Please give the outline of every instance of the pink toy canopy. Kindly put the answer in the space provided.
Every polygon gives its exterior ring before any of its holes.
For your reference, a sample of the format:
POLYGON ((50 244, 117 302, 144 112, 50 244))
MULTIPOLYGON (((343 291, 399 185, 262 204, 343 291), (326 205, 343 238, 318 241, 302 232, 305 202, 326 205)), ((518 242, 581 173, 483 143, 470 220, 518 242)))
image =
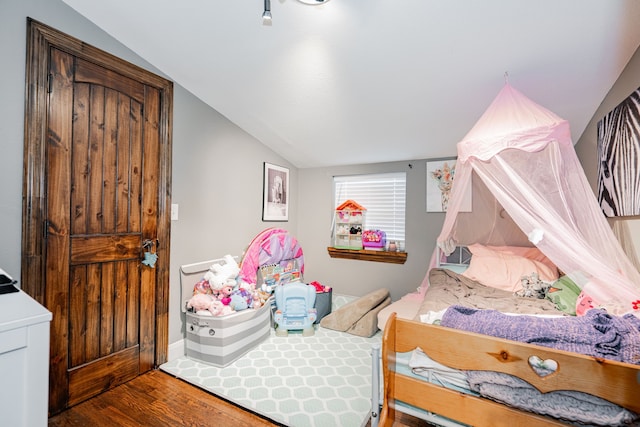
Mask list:
POLYGON ((256 285, 257 271, 260 266, 280 263, 281 261, 296 260, 301 273, 304 274, 304 257, 302 249, 297 239, 289 234, 286 230, 277 228, 267 228, 258 234, 250 243, 240 263, 240 270, 239 275, 240 279, 246 283, 252 284, 256 285))
POLYGON ((536 246, 601 306, 616 314, 631 312, 640 313, 640 275, 628 258, 614 235, 589 186, 572 144, 568 122, 550 111, 538 105, 507 84, 472 129, 458 145, 458 158, 453 186, 443 228, 438 238, 438 246, 448 255, 456 246, 477 243, 492 245, 536 246), (472 186, 472 212, 460 212, 465 191, 472 186))

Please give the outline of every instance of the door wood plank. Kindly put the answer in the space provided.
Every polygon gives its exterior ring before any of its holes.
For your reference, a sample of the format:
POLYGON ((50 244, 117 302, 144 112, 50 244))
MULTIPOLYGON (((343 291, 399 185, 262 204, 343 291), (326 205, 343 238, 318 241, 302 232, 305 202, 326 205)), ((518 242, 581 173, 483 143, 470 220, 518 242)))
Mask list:
POLYGON ((101 233, 103 230, 103 212, 102 208, 103 192, 103 169, 104 147, 104 88, 93 84, 90 88, 90 110, 89 133, 89 190, 86 195, 88 199, 88 222, 87 233, 101 233))
POLYGON ((71 264, 79 264, 93 262, 101 262, 116 261, 132 259, 141 259, 141 253, 142 242, 140 234, 128 235, 111 234, 109 235, 81 236, 73 236, 71 239, 71 264))
MULTIPOLYGON (((158 91, 152 88, 148 88, 145 92, 144 125, 143 131, 146 136, 143 140, 143 185, 142 234, 145 239, 150 239, 155 242, 157 238, 158 216, 158 206, 159 194, 158 190, 159 156, 159 134, 158 130, 160 117, 159 105, 160 99, 158 91)), ((141 290, 140 343, 140 368, 143 372, 152 368, 155 357, 155 316, 149 314, 155 309, 156 297, 154 286, 143 286, 141 290)), ((141 284, 156 283, 156 268, 143 267, 141 284)), ((154 244, 154 251, 158 249, 154 244)))
POLYGON ((86 329, 87 299, 86 286, 87 270, 85 266, 76 266, 71 269, 70 291, 69 336, 69 366, 72 367, 78 366, 86 362, 86 329))
POLYGON ((87 399, 136 377, 139 373, 138 366, 138 347, 134 347, 112 354, 109 356, 89 364, 73 369, 69 370, 69 406, 72 406, 87 399))
POLYGON ((141 102, 144 98, 144 92, 145 88, 142 83, 90 62, 78 58, 76 72, 76 81, 80 82, 95 83, 103 85, 107 82, 108 87, 124 94, 141 102))
POLYGON ((89 170, 88 157, 89 151, 88 147, 89 133, 89 85, 82 84, 75 87, 74 100, 74 113, 75 121, 73 133, 72 161, 72 179, 73 185, 71 191, 71 204, 73 211, 71 218, 71 230, 72 234, 84 234, 87 230, 87 219, 88 203, 86 195, 88 194, 89 170))
MULTIPOLYGON (((65 407, 67 402, 68 383, 67 378, 68 348, 69 282, 69 261, 70 243, 69 238, 70 210, 68 205, 62 205, 49 198, 47 202, 47 253, 56 255, 46 257, 45 266, 45 277, 56 277, 55 281, 47 283, 44 305, 52 312, 54 320, 51 324, 50 344, 51 348, 50 381, 50 404, 59 407, 65 407)), ((56 49, 51 49, 52 65, 51 69, 52 89, 50 95, 51 105, 60 105, 48 111, 47 162, 48 177, 47 182, 47 193, 54 193, 64 199, 70 200, 70 178, 71 164, 70 155, 72 135, 73 103, 73 92, 72 79, 74 62, 72 57, 56 49)))
POLYGON ((100 321, 101 325, 100 330, 100 356, 104 357, 110 355, 113 351, 114 305, 114 293, 115 267, 113 263, 102 263, 102 270, 101 293, 101 314, 100 321))
POLYGON ((102 228, 102 233, 115 233, 116 229, 117 199, 116 199, 118 148, 118 136, 117 132, 118 112, 118 93, 110 89, 105 89, 104 133, 103 181, 102 217, 103 221, 102 228))
POLYGON ((102 269, 101 264, 95 263, 87 264, 87 292, 86 329, 87 333, 86 340, 86 360, 92 360, 97 359, 100 355, 100 333, 101 301, 101 295, 102 269))
POLYGON ((114 340, 113 350, 117 352, 126 348, 126 328, 127 322, 137 322, 137 319, 128 316, 127 309, 127 305, 128 267, 127 262, 119 262, 115 264, 114 303, 114 340))
POLYGON ((130 114, 131 104, 130 99, 119 93, 117 114, 118 118, 117 125, 118 156, 117 165, 117 185, 116 228, 115 232, 119 233, 132 232, 137 232, 141 230, 134 230, 129 227, 129 219, 131 204, 129 200, 132 194, 130 191, 130 168, 131 162, 130 158, 132 149, 130 134, 130 114))
MULTIPOLYGON (((128 316, 135 319, 139 319, 140 295, 140 269, 142 268, 142 264, 136 261, 128 261, 127 304, 127 310, 128 316)), ((139 344, 139 322, 127 322, 127 339, 127 348, 139 344)))
POLYGON ((142 169, 143 147, 142 143, 143 139, 143 132, 142 105, 134 101, 131 104, 130 115, 131 143, 130 168, 130 199, 129 232, 142 232, 142 185, 143 173, 142 169))

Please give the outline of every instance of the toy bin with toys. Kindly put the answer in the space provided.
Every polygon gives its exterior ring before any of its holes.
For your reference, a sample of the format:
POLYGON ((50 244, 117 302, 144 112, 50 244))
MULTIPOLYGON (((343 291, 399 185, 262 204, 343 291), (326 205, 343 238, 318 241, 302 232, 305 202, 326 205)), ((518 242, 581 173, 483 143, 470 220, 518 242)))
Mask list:
POLYGON ((248 288, 243 288, 235 280, 239 272, 236 258, 228 255, 223 258, 180 266, 180 274, 182 297, 182 309, 186 317, 186 357, 219 367, 224 367, 232 363, 270 336, 271 295, 248 288))

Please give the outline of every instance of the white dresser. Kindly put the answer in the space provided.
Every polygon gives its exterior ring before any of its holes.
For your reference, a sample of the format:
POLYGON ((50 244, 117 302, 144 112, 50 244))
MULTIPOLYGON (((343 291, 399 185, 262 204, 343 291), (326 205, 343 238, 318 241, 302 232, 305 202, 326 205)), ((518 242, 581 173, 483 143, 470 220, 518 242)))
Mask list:
POLYGON ((46 426, 48 417, 49 348, 51 313, 27 294, 21 291, 13 293, 0 294, 0 410, 2 425, 19 427, 46 426))

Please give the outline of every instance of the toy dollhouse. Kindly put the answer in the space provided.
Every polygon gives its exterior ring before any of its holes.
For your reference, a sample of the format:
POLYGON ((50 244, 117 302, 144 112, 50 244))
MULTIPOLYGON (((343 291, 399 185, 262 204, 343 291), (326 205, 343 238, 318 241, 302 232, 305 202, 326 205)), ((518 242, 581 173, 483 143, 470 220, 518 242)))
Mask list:
POLYGON ((352 200, 347 200, 336 208, 334 217, 333 244, 334 248, 347 249, 354 249, 359 250, 363 249, 362 237, 362 233, 364 229, 366 210, 367 209, 352 200))

